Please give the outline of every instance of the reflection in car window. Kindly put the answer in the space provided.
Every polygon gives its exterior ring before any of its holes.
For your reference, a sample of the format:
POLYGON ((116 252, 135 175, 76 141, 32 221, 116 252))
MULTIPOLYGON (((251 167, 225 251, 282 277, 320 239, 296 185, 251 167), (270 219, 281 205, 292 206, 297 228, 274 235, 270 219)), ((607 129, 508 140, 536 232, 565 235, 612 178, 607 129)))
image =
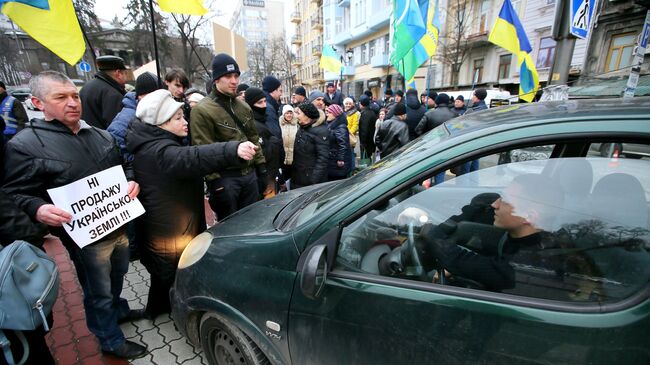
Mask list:
POLYGON ((646 160, 620 159, 614 166, 610 160, 597 157, 536 160, 497 165, 462 175, 427 189, 418 184, 406 188, 379 207, 343 228, 335 265, 339 269, 454 286, 576 303, 616 302, 628 298, 647 286, 650 278, 650 239, 649 222, 650 178, 647 173, 650 165, 646 160))

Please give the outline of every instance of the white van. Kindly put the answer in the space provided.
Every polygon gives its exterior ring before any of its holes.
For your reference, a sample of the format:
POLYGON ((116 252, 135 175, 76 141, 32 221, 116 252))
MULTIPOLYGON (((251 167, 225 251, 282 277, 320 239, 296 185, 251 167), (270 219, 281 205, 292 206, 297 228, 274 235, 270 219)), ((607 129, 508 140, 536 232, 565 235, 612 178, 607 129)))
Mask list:
MULTIPOLYGON (((505 91, 498 89, 486 89, 487 95, 484 101, 490 107, 494 106, 507 105, 518 99, 512 96, 509 91, 505 91)), ((454 99, 461 94, 464 98, 466 106, 470 104, 472 93, 473 95, 473 90, 447 91, 439 91, 435 90, 439 93, 445 93, 454 99)))

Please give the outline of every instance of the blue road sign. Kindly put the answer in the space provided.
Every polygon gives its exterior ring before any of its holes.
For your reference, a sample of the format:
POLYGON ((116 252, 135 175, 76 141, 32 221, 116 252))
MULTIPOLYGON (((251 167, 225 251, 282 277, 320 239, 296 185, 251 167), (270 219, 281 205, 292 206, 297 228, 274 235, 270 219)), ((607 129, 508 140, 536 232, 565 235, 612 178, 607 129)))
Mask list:
POLYGON ((588 35, 591 20, 595 4, 595 0, 571 0, 571 16, 570 33, 579 38, 586 39, 588 35))
POLYGON ((643 29, 641 35, 639 46, 644 47, 642 48, 647 48, 648 42, 648 40, 650 36, 650 9, 647 13, 646 18, 643 29))
POLYGON ((89 63, 84 61, 81 61, 78 66, 81 71, 85 72, 89 72, 91 71, 91 67, 89 63))

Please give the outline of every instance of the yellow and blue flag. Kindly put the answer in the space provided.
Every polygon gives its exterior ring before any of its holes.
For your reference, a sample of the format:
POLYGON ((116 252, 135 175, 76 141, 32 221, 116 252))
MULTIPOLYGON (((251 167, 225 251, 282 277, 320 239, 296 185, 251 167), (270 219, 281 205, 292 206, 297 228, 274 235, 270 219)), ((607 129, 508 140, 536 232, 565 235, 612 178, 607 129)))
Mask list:
POLYGON ((395 68, 403 75, 406 80, 411 80, 414 76, 418 68, 431 57, 434 55, 437 49, 440 26, 439 10, 438 5, 439 0, 419 0, 418 2, 422 19, 426 21, 426 32, 404 57, 401 64, 394 63, 395 68))
POLYGON ((519 97, 527 102, 531 102, 535 96, 539 86, 539 78, 533 61, 530 55, 532 48, 526 35, 523 27, 510 1, 511 0, 505 0, 494 26, 491 31, 488 40, 492 43, 501 47, 517 55, 520 68, 520 80, 519 97))
POLYGON ((422 15, 419 4, 417 0, 393 0, 394 4, 393 9, 394 18, 393 25, 393 34, 391 44, 392 50, 390 56, 390 60, 392 64, 397 65, 423 36, 426 32, 425 19, 422 15))
POLYGON ((177 0, 158 0, 158 4, 161 10, 166 12, 201 16, 207 14, 208 10, 203 6, 203 2, 200 0, 185 0, 181 1, 177 0))
POLYGON ((71 0, 0 0, 1 12, 7 16, 25 32, 69 64, 74 65, 82 58, 86 47, 79 23, 71 0))
POLYGON ((340 73, 343 66, 340 60, 340 58, 334 50, 332 46, 328 45, 324 45, 320 61, 320 68, 333 73, 338 74, 340 73))

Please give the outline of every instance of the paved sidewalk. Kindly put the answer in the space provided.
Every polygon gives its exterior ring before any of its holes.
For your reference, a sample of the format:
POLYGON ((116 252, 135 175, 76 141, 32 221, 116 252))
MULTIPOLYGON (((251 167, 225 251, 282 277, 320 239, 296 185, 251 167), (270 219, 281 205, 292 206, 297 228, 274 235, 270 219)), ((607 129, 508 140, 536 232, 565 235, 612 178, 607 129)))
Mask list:
MULTIPOLYGON (((65 249, 57 238, 51 237, 46 240, 45 247, 48 254, 54 258, 59 268, 61 281, 58 299, 53 309, 54 325, 46 340, 57 363, 61 365, 81 364, 86 365, 113 365, 130 364, 126 361, 102 355, 98 342, 86 326, 82 292, 72 263, 65 249)), ((153 321, 143 319, 135 322, 121 325, 125 335, 128 339, 138 343, 147 345, 149 352, 145 357, 129 362, 136 365, 143 364, 167 365, 171 364, 204 365, 208 364, 200 349, 194 348, 175 328, 169 315, 161 315, 153 321)), ((149 274, 140 262, 131 262, 125 279, 122 297, 128 300, 131 308, 143 308, 146 304, 149 286, 149 274)))

